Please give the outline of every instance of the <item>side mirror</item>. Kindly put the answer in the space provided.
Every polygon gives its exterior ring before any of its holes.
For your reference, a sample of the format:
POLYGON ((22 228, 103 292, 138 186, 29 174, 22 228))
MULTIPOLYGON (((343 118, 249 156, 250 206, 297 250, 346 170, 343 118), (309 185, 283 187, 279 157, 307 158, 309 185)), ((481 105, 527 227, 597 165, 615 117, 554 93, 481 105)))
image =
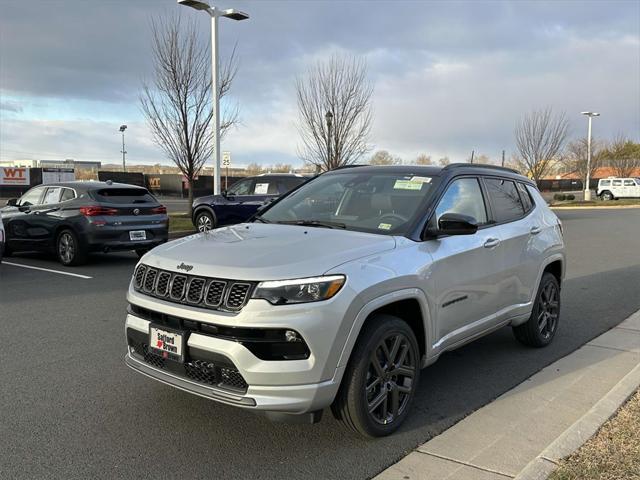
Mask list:
POLYGON ((221 195, 225 198, 228 198, 229 196, 229 194, 227 190, 226 189, 222 189, 221 191, 221 195))
POLYGON ((7 200, 6 205, 9 206, 16 206, 17 204, 18 199, 14 198, 7 200))
POLYGON ((438 221, 438 233, 449 235, 468 235, 475 234, 478 229, 478 224, 476 219, 470 216, 456 213, 447 213, 442 215, 438 221))

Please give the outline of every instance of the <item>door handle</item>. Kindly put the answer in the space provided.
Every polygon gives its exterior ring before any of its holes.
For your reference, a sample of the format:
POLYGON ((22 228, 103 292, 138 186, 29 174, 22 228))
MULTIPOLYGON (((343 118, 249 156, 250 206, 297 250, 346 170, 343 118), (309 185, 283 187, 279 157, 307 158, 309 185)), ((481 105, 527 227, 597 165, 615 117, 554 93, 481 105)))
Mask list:
POLYGON ((536 235, 540 233, 542 231, 541 227, 537 226, 533 226, 530 230, 530 232, 532 235, 536 235))
POLYGON ((483 248, 493 248, 497 247, 500 243, 500 240, 496 238, 490 238, 486 240, 483 246, 485 247, 483 248))

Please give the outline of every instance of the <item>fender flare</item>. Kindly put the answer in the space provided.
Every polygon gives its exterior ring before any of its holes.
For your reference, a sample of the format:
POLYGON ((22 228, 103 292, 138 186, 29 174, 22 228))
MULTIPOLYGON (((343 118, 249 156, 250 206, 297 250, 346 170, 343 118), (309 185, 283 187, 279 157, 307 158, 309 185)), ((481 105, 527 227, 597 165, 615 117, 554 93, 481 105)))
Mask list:
POLYGON ((218 220, 216 214, 214 210, 210 205, 206 204, 201 204, 196 207, 193 211, 192 218, 192 224, 197 228, 196 222, 196 218, 199 213, 203 210, 205 210, 209 213, 210 213, 213 219, 214 225, 214 227, 218 220))
MULTIPOLYGON (((417 300, 421 310, 425 335, 425 357, 429 357, 432 342, 431 317, 429 307, 426 296, 423 291, 417 288, 409 288, 388 293, 369 301, 358 312, 354 320, 339 358, 336 370, 344 370, 351 356, 353 349, 363 327, 371 313, 387 305, 403 300, 417 300)), ((423 357, 422 366, 426 363, 423 357)))

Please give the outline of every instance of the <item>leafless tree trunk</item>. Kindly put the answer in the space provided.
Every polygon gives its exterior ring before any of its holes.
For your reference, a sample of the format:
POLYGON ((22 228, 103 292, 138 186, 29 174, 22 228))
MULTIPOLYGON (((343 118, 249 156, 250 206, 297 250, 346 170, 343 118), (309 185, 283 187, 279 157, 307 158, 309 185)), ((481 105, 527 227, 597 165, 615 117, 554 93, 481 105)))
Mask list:
MULTIPOLYGON (((562 168, 562 173, 566 174, 570 173, 576 174, 586 183, 588 157, 588 141, 585 137, 569 143, 561 159, 562 168)), ((602 154, 599 142, 592 138, 591 143, 591 150, 592 154, 589 172, 590 178, 595 178, 595 173, 601 165, 602 154)))
POLYGON ((543 110, 529 112, 515 127, 516 145, 520 155, 518 161, 521 170, 527 173, 537 182, 542 179, 558 159, 568 134, 568 123, 565 112, 555 115, 550 107, 543 110))
POLYGON ((605 150, 603 154, 607 159, 614 171, 616 176, 621 177, 630 177, 638 174, 640 167, 640 148, 623 135, 619 133, 605 150))
MULTIPOLYGON (((151 84, 144 82, 140 100, 142 111, 146 118, 152 133, 154 141, 177 166, 188 182, 190 215, 193 202, 193 183, 206 161, 211 158, 214 150, 213 133, 213 116, 211 100, 211 59, 209 46, 199 38, 193 21, 184 26, 179 16, 152 20, 152 45, 154 65, 154 78, 151 84)), ((222 68, 219 92, 221 98, 228 92, 237 71, 235 49, 229 60, 222 68)), ((238 107, 226 112, 220 123, 221 135, 238 120, 238 107)))
POLYGON ((334 56, 327 62, 321 62, 311 69, 306 78, 297 78, 296 83, 297 99, 300 121, 299 130, 303 142, 298 154, 308 163, 323 171, 331 170, 338 167, 355 163, 358 158, 370 150, 368 143, 372 119, 372 113, 370 104, 373 87, 367 79, 367 71, 365 62, 354 58, 346 58, 334 56), (325 115, 330 111, 333 116, 330 138, 325 115))

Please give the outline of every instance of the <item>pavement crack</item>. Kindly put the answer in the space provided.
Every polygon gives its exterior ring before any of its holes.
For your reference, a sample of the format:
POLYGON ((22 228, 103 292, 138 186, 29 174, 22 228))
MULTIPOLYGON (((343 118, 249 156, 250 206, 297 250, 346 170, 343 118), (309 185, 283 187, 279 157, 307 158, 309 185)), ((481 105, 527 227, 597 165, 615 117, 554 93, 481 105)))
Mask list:
POLYGON ((479 466, 468 462, 466 462, 449 457, 433 453, 416 450, 418 452, 422 454, 428 455, 455 463, 482 471, 495 474, 502 476, 513 480, 514 476, 509 474, 488 468, 479 466))

